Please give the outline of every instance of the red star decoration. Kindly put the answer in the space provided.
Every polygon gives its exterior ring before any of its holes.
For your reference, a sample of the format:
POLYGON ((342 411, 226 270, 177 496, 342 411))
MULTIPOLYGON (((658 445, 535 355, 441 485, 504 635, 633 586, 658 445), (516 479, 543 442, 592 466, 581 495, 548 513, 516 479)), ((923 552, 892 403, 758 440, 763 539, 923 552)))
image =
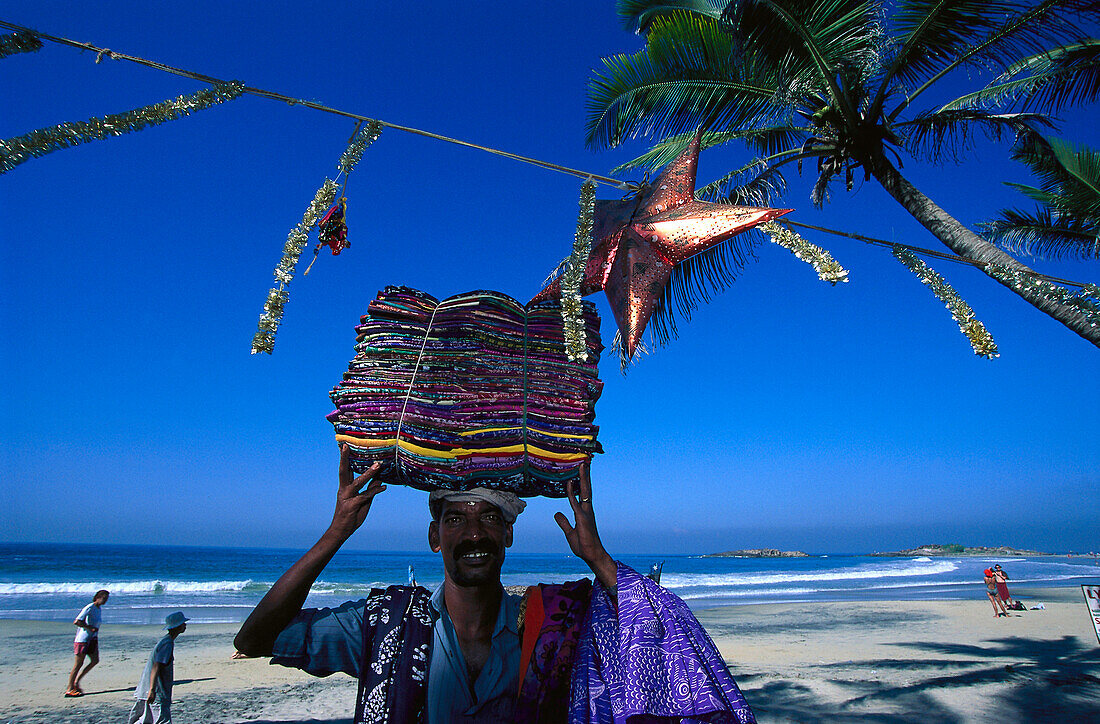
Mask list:
MULTIPOLYGON (((698 201, 694 195, 700 140, 698 132, 693 141, 676 159, 666 166, 652 184, 643 188, 635 197, 622 200, 599 200, 595 203, 593 233, 594 244, 587 262, 579 294, 586 296, 602 289, 606 293, 623 339, 627 358, 632 358, 636 347, 668 284, 675 266, 741 232, 785 214, 791 210, 739 206, 698 201)), ((561 296, 560 279, 553 282, 532 299, 532 303, 561 296)))

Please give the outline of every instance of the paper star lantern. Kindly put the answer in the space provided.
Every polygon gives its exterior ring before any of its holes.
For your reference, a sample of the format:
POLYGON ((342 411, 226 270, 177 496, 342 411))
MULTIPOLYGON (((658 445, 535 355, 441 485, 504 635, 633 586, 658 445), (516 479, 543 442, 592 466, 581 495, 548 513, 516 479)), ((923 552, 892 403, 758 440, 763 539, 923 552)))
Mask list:
MULTIPOLYGON (((580 290, 582 297, 604 289, 622 336, 627 359, 631 358, 671 278, 674 268, 689 258, 715 246, 741 232, 785 214, 791 210, 739 206, 698 201, 694 195, 699 149, 700 133, 689 145, 651 184, 643 187, 635 196, 622 200, 597 200, 594 213, 593 237, 596 242, 589 256, 580 290)), ((535 302, 561 296, 560 281, 555 280, 531 300, 535 302)))

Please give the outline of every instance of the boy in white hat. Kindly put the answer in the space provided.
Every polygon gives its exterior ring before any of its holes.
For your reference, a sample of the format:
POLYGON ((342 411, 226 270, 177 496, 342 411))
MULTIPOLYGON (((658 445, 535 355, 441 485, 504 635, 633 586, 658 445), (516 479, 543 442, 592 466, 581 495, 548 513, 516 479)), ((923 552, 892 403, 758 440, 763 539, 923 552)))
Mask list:
POLYGON ((171 720, 170 708, 172 688, 174 679, 173 666, 174 639, 186 629, 186 623, 189 619, 180 611, 167 615, 164 628, 167 632, 157 643, 144 669, 140 682, 135 690, 136 701, 128 720, 128 724, 170 724, 171 720))

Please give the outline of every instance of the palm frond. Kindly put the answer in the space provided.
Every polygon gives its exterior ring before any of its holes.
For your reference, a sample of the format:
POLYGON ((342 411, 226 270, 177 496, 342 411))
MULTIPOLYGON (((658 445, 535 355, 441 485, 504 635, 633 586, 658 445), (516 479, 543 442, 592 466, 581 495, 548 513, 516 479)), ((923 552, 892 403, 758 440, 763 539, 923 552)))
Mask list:
POLYGON ((879 65, 879 28, 876 20, 878 5, 872 0, 742 0, 729 6, 725 17, 745 47, 759 52, 768 65, 777 69, 787 81, 808 91, 814 89, 827 94, 829 102, 837 107, 850 123, 856 120, 858 109, 856 100, 848 97, 836 76, 843 70, 865 79, 875 74, 879 65))
POLYGON ((603 147, 617 145, 627 138, 642 135, 666 136, 695 130, 700 125, 719 128, 751 127, 781 115, 784 108, 775 102, 777 79, 735 51, 732 39, 718 29, 715 23, 681 15, 670 18, 659 18, 652 25, 645 50, 632 55, 621 55, 604 59, 605 70, 590 81, 588 98, 587 141, 590 146, 603 147))
POLYGON ((814 185, 811 190, 810 198, 815 208, 821 209, 829 200, 830 196, 828 188, 834 174, 830 171, 822 169, 819 173, 814 185))
POLYGON ((1005 19, 1021 13, 1021 3, 1011 0, 957 0, 951 3, 940 0, 904 0, 890 19, 890 31, 901 40, 888 74, 904 83, 913 85, 944 68, 972 49, 975 38, 987 39, 1003 28, 1005 19))
POLYGON ((911 154, 936 162, 947 160, 958 161, 963 151, 971 148, 975 132, 998 142, 1007 134, 1023 134, 1036 132, 1041 127, 1052 127, 1052 122, 1043 115, 1028 113, 1015 113, 995 114, 975 109, 959 109, 933 112, 919 115, 911 120, 895 124, 894 128, 900 133, 904 134, 903 145, 911 154))
POLYGON ((1037 134, 1028 134, 1018 139, 1013 149, 1012 158, 1027 165, 1040 182, 1040 188, 1019 184, 1008 184, 1041 204, 1051 207, 1056 213, 1091 219, 1091 223, 1100 225, 1100 152, 1059 139, 1047 139, 1037 134))
POLYGON ((993 241, 1010 252, 1044 258, 1100 259, 1100 227, 1094 224, 1090 226, 1083 220, 1054 215, 1050 208, 1039 208, 1032 214, 1013 209, 1001 211, 1001 219, 979 224, 979 229, 993 241))
POLYGON ((773 198, 781 197, 788 191, 787 183, 778 165, 770 165, 765 159, 756 159, 749 164, 729 173, 697 190, 695 195, 700 199, 710 201, 720 201, 737 205, 763 207, 770 206, 773 198))
POLYGON ((625 29, 632 32, 645 33, 652 22, 658 17, 665 16, 678 11, 691 13, 719 20, 729 0, 617 0, 616 10, 622 20, 625 29))
MULTIPOLYGON (((920 76, 940 67, 917 88, 908 94, 887 116, 892 120, 943 77, 963 66, 976 63, 1006 69, 1023 57, 1043 52, 1051 47, 1082 41, 1089 35, 1078 27, 1078 22, 1100 18, 1100 6, 1093 0, 1044 0, 1038 3, 1021 0, 996 0, 986 3, 975 0, 957 0, 949 5, 964 7, 970 18, 961 20, 963 29, 970 26, 973 32, 969 43, 963 47, 952 41, 950 35, 942 48, 929 47, 926 52, 942 59, 940 64, 915 55, 895 71, 899 77, 915 82, 920 76)), ((909 12, 911 25, 920 22, 921 13, 943 4, 941 0, 905 0, 904 8, 895 15, 900 17, 909 12)))
POLYGON ((677 319, 687 322, 700 302, 709 303, 712 296, 723 291, 736 281, 740 271, 751 262, 756 260, 755 249, 760 243, 759 235, 751 229, 688 259, 675 267, 670 280, 658 301, 650 322, 650 329, 658 343, 663 346, 677 337, 677 319))
MULTIPOLYGON (((700 148, 705 149, 737 141, 742 141, 759 154, 768 155, 779 154, 800 143, 802 138, 810 129, 784 125, 771 127, 704 132, 701 137, 700 148)), ((612 169, 611 174, 617 174, 636 169, 656 170, 668 164, 685 149, 695 136, 694 132, 671 135, 654 145, 649 151, 612 169)))
POLYGON ((1058 162, 1065 171, 1066 177, 1059 186, 1071 204, 1086 213, 1093 214, 1100 220, 1100 153, 1059 139, 1050 139, 1049 143, 1058 162))
MULTIPOLYGON (((676 158, 692 141, 697 133, 693 132, 675 134, 664 139, 657 143, 647 152, 612 169, 611 174, 617 174, 627 171, 638 169, 656 170, 666 165, 676 158)), ((751 131, 734 130, 736 131, 704 131, 700 137, 700 151, 742 138, 751 131)))
POLYGON ((980 90, 966 94, 944 105, 941 110, 1014 104, 1021 110, 1035 109, 1052 110, 1065 106, 1093 102, 1100 99, 1100 39, 1090 39, 1083 42, 1055 48, 1021 60, 980 90))

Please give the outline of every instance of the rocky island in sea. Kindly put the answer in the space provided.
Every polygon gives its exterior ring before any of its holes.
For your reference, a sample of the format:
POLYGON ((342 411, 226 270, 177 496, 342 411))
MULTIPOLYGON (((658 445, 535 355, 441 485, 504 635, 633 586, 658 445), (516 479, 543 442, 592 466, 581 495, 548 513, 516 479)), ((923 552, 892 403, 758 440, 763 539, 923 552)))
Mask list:
POLYGON ((775 549, 748 549, 744 550, 734 550, 716 553, 706 554, 701 557, 731 557, 754 558, 778 558, 801 557, 808 557, 807 553, 799 551, 783 551, 775 549))
POLYGON ((876 552, 870 555, 877 556, 902 557, 925 556, 931 557, 936 556, 1042 556, 1050 554, 1032 550, 1017 549, 1006 546, 989 547, 983 546, 966 546, 959 544, 930 544, 911 549, 889 552, 876 552))

